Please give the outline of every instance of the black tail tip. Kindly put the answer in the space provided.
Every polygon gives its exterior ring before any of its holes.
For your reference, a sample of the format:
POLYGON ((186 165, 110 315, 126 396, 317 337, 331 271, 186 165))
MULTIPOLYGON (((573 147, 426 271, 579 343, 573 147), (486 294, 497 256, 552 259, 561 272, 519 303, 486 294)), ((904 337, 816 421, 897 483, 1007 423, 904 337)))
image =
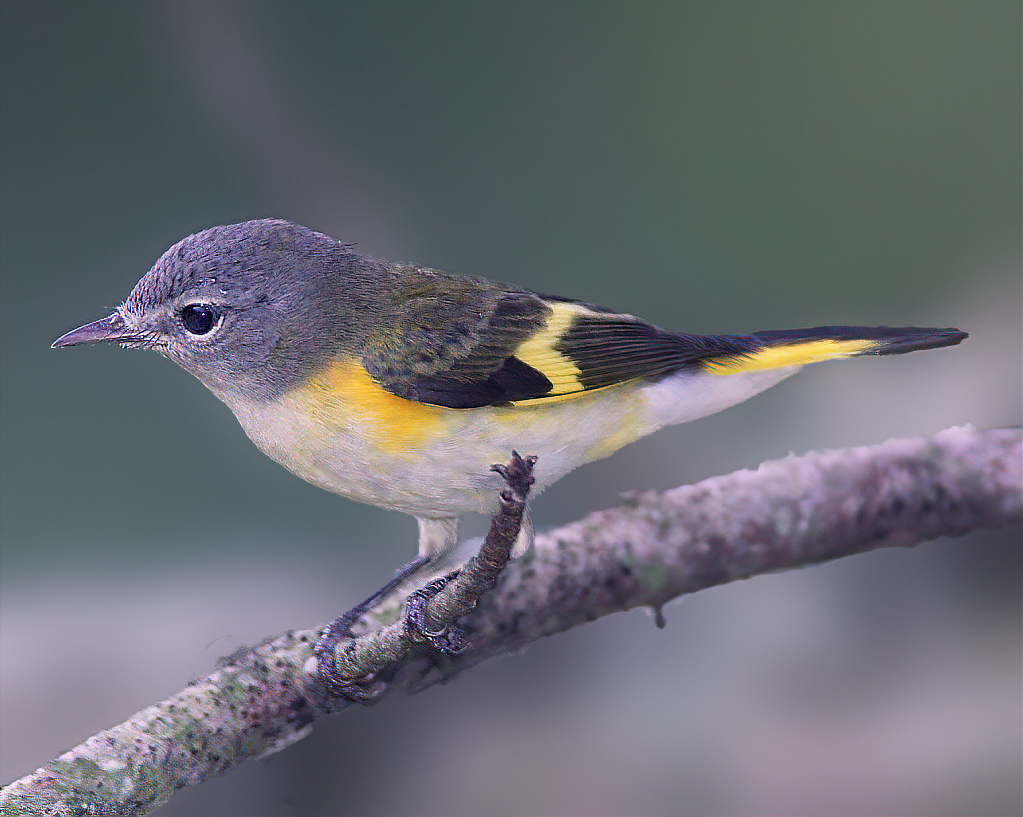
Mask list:
POLYGON ((879 342, 876 354, 883 355, 901 354, 913 351, 946 347, 957 345, 967 338, 969 334, 956 328, 926 328, 908 327, 908 328, 888 330, 891 334, 877 338, 879 342))
POLYGON ((767 346, 785 345, 824 340, 845 341, 864 341, 869 342, 855 355, 886 355, 907 353, 913 351, 958 345, 969 335, 956 328, 916 327, 823 326, 806 329, 792 330, 776 330, 756 333, 753 337, 767 346))

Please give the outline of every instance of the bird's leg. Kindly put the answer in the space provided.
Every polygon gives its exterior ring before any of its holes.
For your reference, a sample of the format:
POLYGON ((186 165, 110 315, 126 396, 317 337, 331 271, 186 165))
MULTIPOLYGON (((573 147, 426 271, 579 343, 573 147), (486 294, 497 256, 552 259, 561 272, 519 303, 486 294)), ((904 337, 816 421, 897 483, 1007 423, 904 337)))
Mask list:
MULTIPOLYGON (((499 512, 492 521, 492 528, 481 552, 481 558, 484 552, 494 560, 498 573, 510 557, 519 555, 532 544, 534 529, 524 499, 534 481, 532 471, 537 458, 533 456, 522 458, 513 450, 510 465, 496 464, 491 466, 491 470, 500 474, 508 486, 501 494, 502 506, 512 500, 512 494, 520 495, 522 503, 515 524, 519 527, 512 542, 503 542, 504 536, 495 533, 503 514, 499 512), (502 542, 491 552, 494 543, 491 539, 502 542)), ((426 622, 427 603, 461 573, 456 570, 445 576, 435 579, 408 597, 402 621, 407 631, 414 640, 424 640, 440 653, 447 655, 456 655, 465 649, 465 638, 462 630, 452 625, 430 630, 426 622)))
POLYGON ((433 580, 423 587, 410 594, 406 601, 402 621, 410 638, 416 641, 425 641, 440 653, 447 655, 456 655, 465 649, 464 631, 451 625, 436 629, 430 629, 426 622, 426 610, 428 602, 441 591, 444 587, 458 576, 461 571, 455 570, 446 575, 433 580))
MULTIPOLYGON (((420 556, 400 568, 395 574, 384 586, 334 620, 324 632, 321 642, 336 628, 346 627, 350 630, 351 626, 355 624, 361 616, 380 600, 388 595, 407 580, 411 576, 433 561, 433 557, 425 556, 420 556)), ((351 637, 351 633, 349 632, 341 637, 351 637)))
POLYGON ((369 638, 384 639, 375 645, 391 644, 395 661, 416 642, 426 642, 442 653, 455 654, 465 648, 464 634, 452 626, 454 621, 474 607, 480 597, 493 587, 510 557, 523 522, 526 496, 533 481, 532 472, 536 457, 523 458, 514 452, 508 466, 496 465, 492 469, 501 474, 508 486, 500 493, 500 508, 492 519, 490 529, 479 552, 460 570, 434 580, 408 597, 400 624, 390 625, 366 636, 356 638, 350 629, 366 609, 423 566, 430 557, 422 557, 401 570, 395 580, 330 624, 313 650, 318 662, 318 673, 331 694, 365 704, 373 703, 384 693, 387 684, 380 671, 385 666, 372 657, 355 659, 343 676, 338 670, 334 657, 340 642, 351 638, 354 644, 369 638), (454 581, 455 587, 450 592, 445 588, 454 581))
MULTIPOLYGON (((396 571, 395 576, 377 591, 336 618, 324 629, 314 649, 314 653, 320 662, 321 672, 326 679, 334 676, 334 655, 337 644, 347 638, 356 637, 351 629, 364 613, 381 599, 387 596, 410 577, 433 560, 433 556, 419 556, 396 571)), ((339 695, 365 703, 375 697, 361 688, 357 683, 342 686, 337 684, 336 690, 339 695)), ((422 630, 423 634, 429 638, 434 634, 422 630)), ((424 588, 416 593, 423 593, 424 588)), ((427 587, 435 583, 431 582, 427 587)))
POLYGON ((432 518, 416 516, 418 528, 418 548, 419 558, 436 556, 447 552, 454 548, 458 540, 458 517, 448 517, 432 518))
MULTIPOLYGON (((434 561, 437 556, 452 548, 457 542, 458 517, 432 519, 417 517, 419 532, 419 556, 398 569, 393 578, 381 588, 334 620, 324 631, 316 647, 316 655, 331 653, 338 643, 345 638, 355 637, 351 629, 361 616, 382 599, 388 596, 411 577, 434 561)), ((409 621, 413 632, 419 632, 429 640, 431 634, 418 625, 421 617, 409 621)), ((423 593, 435 583, 431 582, 417 593, 423 593)))

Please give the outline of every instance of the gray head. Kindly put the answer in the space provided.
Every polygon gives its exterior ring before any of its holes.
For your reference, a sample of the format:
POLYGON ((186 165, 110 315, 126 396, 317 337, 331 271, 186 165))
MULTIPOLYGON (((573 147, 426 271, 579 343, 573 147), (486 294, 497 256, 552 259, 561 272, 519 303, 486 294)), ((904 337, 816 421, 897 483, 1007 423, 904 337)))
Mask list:
POLYGON ((56 347, 88 342, 116 341, 127 347, 153 348, 193 374, 219 396, 240 395, 258 401, 276 396, 349 345, 354 353, 381 265, 352 252, 350 247, 330 237, 286 221, 267 219, 211 228, 185 238, 165 252, 112 316, 71 331, 52 344, 56 347))

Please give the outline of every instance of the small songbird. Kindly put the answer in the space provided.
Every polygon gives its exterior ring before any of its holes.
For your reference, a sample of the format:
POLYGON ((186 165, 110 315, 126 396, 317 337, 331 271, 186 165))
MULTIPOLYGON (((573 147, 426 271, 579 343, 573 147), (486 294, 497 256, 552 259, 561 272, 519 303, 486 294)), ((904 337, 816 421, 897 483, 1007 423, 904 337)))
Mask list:
MULTIPOLYGON (((513 449, 536 456, 534 495, 581 464, 602 458, 657 429, 712 414, 763 391, 812 362, 870 354, 887 355, 958 344, 968 335, 956 329, 840 326, 709 336, 667 332, 632 316, 571 299, 534 293, 520 287, 362 256, 337 239, 285 221, 266 219, 210 228, 179 241, 160 258, 112 315, 71 331, 54 342, 54 348, 89 342, 115 342, 131 348, 152 348, 192 373, 232 410, 249 437, 267 455, 308 482, 340 495, 417 517, 420 563, 453 548, 461 514, 494 512, 502 480, 489 466, 506 461, 513 449)), ((532 543, 532 528, 526 519, 515 547, 518 555, 532 543)))

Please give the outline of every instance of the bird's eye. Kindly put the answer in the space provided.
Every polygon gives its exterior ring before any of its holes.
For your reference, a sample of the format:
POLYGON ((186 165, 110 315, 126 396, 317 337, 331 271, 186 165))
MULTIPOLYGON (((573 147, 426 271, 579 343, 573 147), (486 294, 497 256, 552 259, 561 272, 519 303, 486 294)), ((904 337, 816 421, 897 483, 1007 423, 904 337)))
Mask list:
POLYGON ((199 336, 208 334, 214 327, 218 320, 218 314, 212 306, 205 304, 191 304, 182 308, 180 312, 181 323, 190 334, 199 336))

